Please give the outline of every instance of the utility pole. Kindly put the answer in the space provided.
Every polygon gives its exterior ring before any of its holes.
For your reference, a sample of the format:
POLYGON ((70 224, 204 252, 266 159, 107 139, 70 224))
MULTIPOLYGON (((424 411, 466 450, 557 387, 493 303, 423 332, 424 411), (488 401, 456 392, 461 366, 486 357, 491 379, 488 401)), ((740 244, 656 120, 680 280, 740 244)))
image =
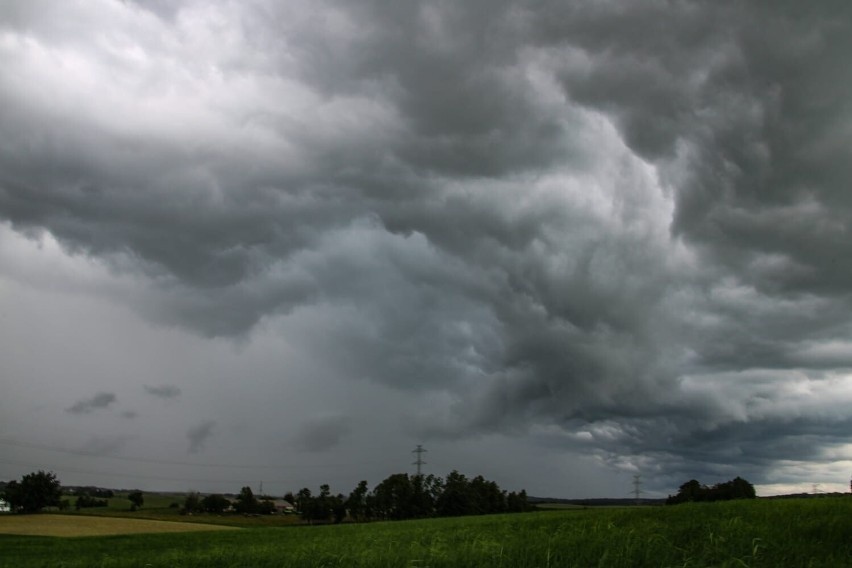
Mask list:
POLYGON ((641 475, 636 473, 633 477, 633 488, 634 486, 633 492, 635 500, 637 505, 639 504, 640 496, 642 492, 641 489, 641 475))
POLYGON ((427 464, 422 459, 422 454, 428 451, 421 446, 423 445, 418 444, 415 450, 411 452, 417 454, 417 458, 415 462, 412 462, 412 464, 417 466, 417 477, 421 476, 421 466, 427 464))

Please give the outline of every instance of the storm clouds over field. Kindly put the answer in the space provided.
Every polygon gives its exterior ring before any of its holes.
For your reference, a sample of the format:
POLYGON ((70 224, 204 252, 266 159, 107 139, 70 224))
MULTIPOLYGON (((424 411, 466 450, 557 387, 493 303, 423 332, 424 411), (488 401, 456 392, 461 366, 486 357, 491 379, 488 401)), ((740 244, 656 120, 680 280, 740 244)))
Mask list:
POLYGON ((649 495, 666 494, 691 477, 714 483, 741 474, 765 493, 845 487, 852 467, 852 65, 852 7, 849 3, 664 1, 502 2, 251 1, 247 2, 11 1, 0 11, 0 480, 39 468, 55 470, 62 481, 137 487, 235 491, 247 484, 278 492, 329 482, 337 492, 411 468, 416 443, 428 448, 426 472, 482 474, 505 487, 554 496, 624 496, 638 472, 649 495))

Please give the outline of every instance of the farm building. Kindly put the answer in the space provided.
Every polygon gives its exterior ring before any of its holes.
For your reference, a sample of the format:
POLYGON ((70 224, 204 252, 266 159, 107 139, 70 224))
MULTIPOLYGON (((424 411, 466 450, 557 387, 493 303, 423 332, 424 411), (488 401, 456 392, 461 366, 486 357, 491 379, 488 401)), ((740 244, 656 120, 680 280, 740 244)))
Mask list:
POLYGON ((5 512, 11 512, 11 508, 8 502, 2 499, 0 499, 0 513, 5 512))
POLYGON ((278 513, 284 513, 288 514, 295 513, 296 511, 293 505, 287 501, 279 499, 274 499, 273 503, 275 507, 275 511, 278 513))

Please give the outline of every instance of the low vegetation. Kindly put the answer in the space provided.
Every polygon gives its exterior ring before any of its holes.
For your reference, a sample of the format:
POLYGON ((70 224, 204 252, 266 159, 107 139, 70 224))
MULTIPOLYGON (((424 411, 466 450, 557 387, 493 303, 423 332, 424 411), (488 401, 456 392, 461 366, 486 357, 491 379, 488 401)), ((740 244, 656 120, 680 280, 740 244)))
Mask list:
POLYGON ((568 510, 405 521, 251 529, 213 533, 153 534, 79 538, 55 538, 0 535, 0 566, 103 566, 180 566, 186 568, 206 566, 326 566, 367 567, 404 566, 417 567, 494 566, 537 567, 604 566, 609 567, 680 566, 776 567, 791 566, 832 567, 852 565, 852 498, 837 497, 816 499, 774 500, 746 500, 706 503, 688 503, 675 507, 576 508, 568 510))

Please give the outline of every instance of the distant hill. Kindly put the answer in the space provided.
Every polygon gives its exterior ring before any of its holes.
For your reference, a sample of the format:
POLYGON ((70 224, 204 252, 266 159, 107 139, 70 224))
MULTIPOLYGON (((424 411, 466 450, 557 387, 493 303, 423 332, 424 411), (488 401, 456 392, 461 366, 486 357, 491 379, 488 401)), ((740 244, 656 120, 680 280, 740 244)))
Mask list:
MULTIPOLYGON (((664 505, 667 500, 663 498, 657 499, 641 499, 637 500, 632 498, 598 498, 576 499, 537 497, 529 496, 528 501, 532 505, 551 504, 566 505, 586 507, 607 506, 625 506, 638 505, 647 506, 664 505)), ((766 499, 770 500, 781 499, 802 499, 836 497, 840 497, 849 494, 833 492, 831 493, 799 493, 762 497, 758 496, 759 499, 766 499)))
POLYGON ((850 494, 847 493, 834 492, 830 493, 799 493, 762 497, 758 497, 764 499, 791 499, 814 498, 839 497, 850 494))
POLYGON ((575 499, 550 498, 538 497, 528 497, 528 503, 535 505, 549 503, 564 505, 570 505, 587 507, 602 506, 630 506, 637 505, 646 506, 661 505, 665 504, 665 499, 659 499, 641 498, 637 500, 634 498, 597 498, 575 499))

